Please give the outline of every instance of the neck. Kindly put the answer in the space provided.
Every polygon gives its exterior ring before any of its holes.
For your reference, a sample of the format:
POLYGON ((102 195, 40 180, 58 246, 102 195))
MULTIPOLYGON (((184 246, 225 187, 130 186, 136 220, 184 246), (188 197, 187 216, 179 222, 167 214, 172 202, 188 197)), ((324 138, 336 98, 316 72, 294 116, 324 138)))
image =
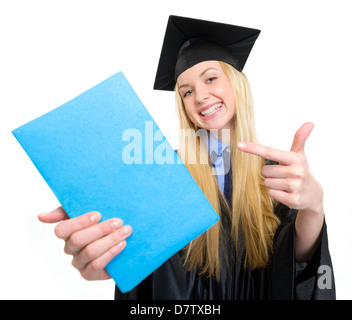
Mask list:
POLYGON ((210 129, 212 130, 208 130, 208 134, 210 134, 220 141, 224 144, 228 146, 230 146, 231 142, 231 137, 232 131, 229 129, 210 129))
POLYGON ((213 135, 224 144, 228 146, 232 145, 231 144, 231 137, 234 131, 235 130, 233 130, 229 128, 223 128, 221 129, 211 129, 209 132, 213 135))
POLYGON ((218 139, 223 143, 229 146, 230 146, 231 142, 231 129, 220 129, 222 130, 218 130, 218 139))

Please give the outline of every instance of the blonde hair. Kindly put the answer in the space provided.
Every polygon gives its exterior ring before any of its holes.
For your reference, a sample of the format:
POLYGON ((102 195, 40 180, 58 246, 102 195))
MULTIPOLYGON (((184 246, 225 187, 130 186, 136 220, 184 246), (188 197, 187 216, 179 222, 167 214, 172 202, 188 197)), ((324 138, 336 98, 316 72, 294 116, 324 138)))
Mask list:
MULTIPOLYGON (((274 200, 269 196, 262 174, 262 168, 265 164, 265 159, 237 150, 236 146, 239 141, 249 141, 258 144, 254 121, 252 96, 248 81, 245 75, 226 63, 220 62, 221 67, 231 83, 234 91, 235 97, 236 114, 233 120, 235 129, 231 133, 231 145, 232 191, 232 211, 228 205, 225 198, 219 187, 216 175, 213 175, 207 147, 197 136, 196 132, 199 128, 191 122, 186 113, 181 97, 176 84, 176 106, 179 118, 180 131, 179 146, 179 154, 186 166, 216 212, 221 216, 224 211, 229 214, 231 226, 230 237, 235 243, 238 254, 239 243, 243 243, 245 248, 244 265, 253 269, 267 266, 272 249, 274 235, 279 223, 278 219, 274 213, 274 200), (190 144, 197 147, 188 148, 190 144), (188 143, 187 145, 185 133, 187 134, 188 143), (196 159, 195 163, 189 159, 196 159)), ((194 240, 184 249, 185 255, 185 263, 188 269, 197 269, 199 273, 220 278, 221 262, 219 257, 220 247, 225 244, 220 242, 226 237, 225 230, 222 230, 222 224, 218 223, 194 240)))

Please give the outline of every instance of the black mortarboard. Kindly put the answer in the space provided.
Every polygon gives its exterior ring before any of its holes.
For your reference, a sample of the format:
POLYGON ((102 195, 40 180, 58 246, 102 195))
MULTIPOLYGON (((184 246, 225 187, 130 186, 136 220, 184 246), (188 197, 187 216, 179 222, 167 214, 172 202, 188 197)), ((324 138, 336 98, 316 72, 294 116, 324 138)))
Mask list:
POLYGON ((251 50, 260 32, 260 30, 209 21, 176 16, 169 16, 154 86, 154 89, 173 91, 175 86, 177 77, 184 71, 196 64, 203 61, 212 60, 216 60, 226 62, 234 66, 237 70, 242 71, 251 50))

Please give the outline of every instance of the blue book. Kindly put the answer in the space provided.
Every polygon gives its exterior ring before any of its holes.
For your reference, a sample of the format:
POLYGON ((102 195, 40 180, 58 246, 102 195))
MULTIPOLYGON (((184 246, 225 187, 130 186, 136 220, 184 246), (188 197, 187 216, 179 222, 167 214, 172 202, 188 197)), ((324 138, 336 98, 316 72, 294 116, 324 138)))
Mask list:
POLYGON ((133 233, 127 240, 127 247, 107 265, 106 269, 122 292, 130 291, 169 258, 213 225, 220 219, 192 177, 162 133, 122 73, 119 72, 61 106, 14 130, 14 135, 55 195, 70 218, 92 211, 99 211, 102 215, 102 221, 118 217, 133 228, 133 233))

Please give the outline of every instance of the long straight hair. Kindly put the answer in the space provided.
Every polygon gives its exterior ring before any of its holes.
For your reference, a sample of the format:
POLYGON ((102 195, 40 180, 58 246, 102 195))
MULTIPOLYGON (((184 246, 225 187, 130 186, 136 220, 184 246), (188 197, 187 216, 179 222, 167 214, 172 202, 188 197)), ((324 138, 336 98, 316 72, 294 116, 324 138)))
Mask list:
MULTIPOLYGON (((264 178, 262 174, 262 168, 265 164, 265 159, 237 150, 236 146, 239 141, 248 141, 258 144, 255 127, 253 111, 253 100, 249 84, 245 75, 226 63, 219 62, 225 74, 231 82, 235 96, 236 115, 233 120, 235 129, 231 133, 231 143, 230 147, 232 175, 232 209, 228 206, 225 198, 218 185, 217 178, 213 173, 207 147, 196 133, 200 128, 193 124, 188 117, 176 84, 176 106, 179 119, 180 132, 179 143, 179 155, 214 209, 221 216, 226 210, 231 222, 230 238, 224 241, 234 241, 237 254, 240 241, 244 244, 245 249, 243 265, 252 269, 264 267, 268 264, 272 250, 274 234, 280 222, 274 213, 274 201, 269 195, 268 190, 264 184, 264 178)), ((225 230, 222 230, 222 224, 218 222, 184 248, 185 258, 185 263, 188 269, 197 269, 199 273, 220 278, 221 262, 219 255, 225 230)))

